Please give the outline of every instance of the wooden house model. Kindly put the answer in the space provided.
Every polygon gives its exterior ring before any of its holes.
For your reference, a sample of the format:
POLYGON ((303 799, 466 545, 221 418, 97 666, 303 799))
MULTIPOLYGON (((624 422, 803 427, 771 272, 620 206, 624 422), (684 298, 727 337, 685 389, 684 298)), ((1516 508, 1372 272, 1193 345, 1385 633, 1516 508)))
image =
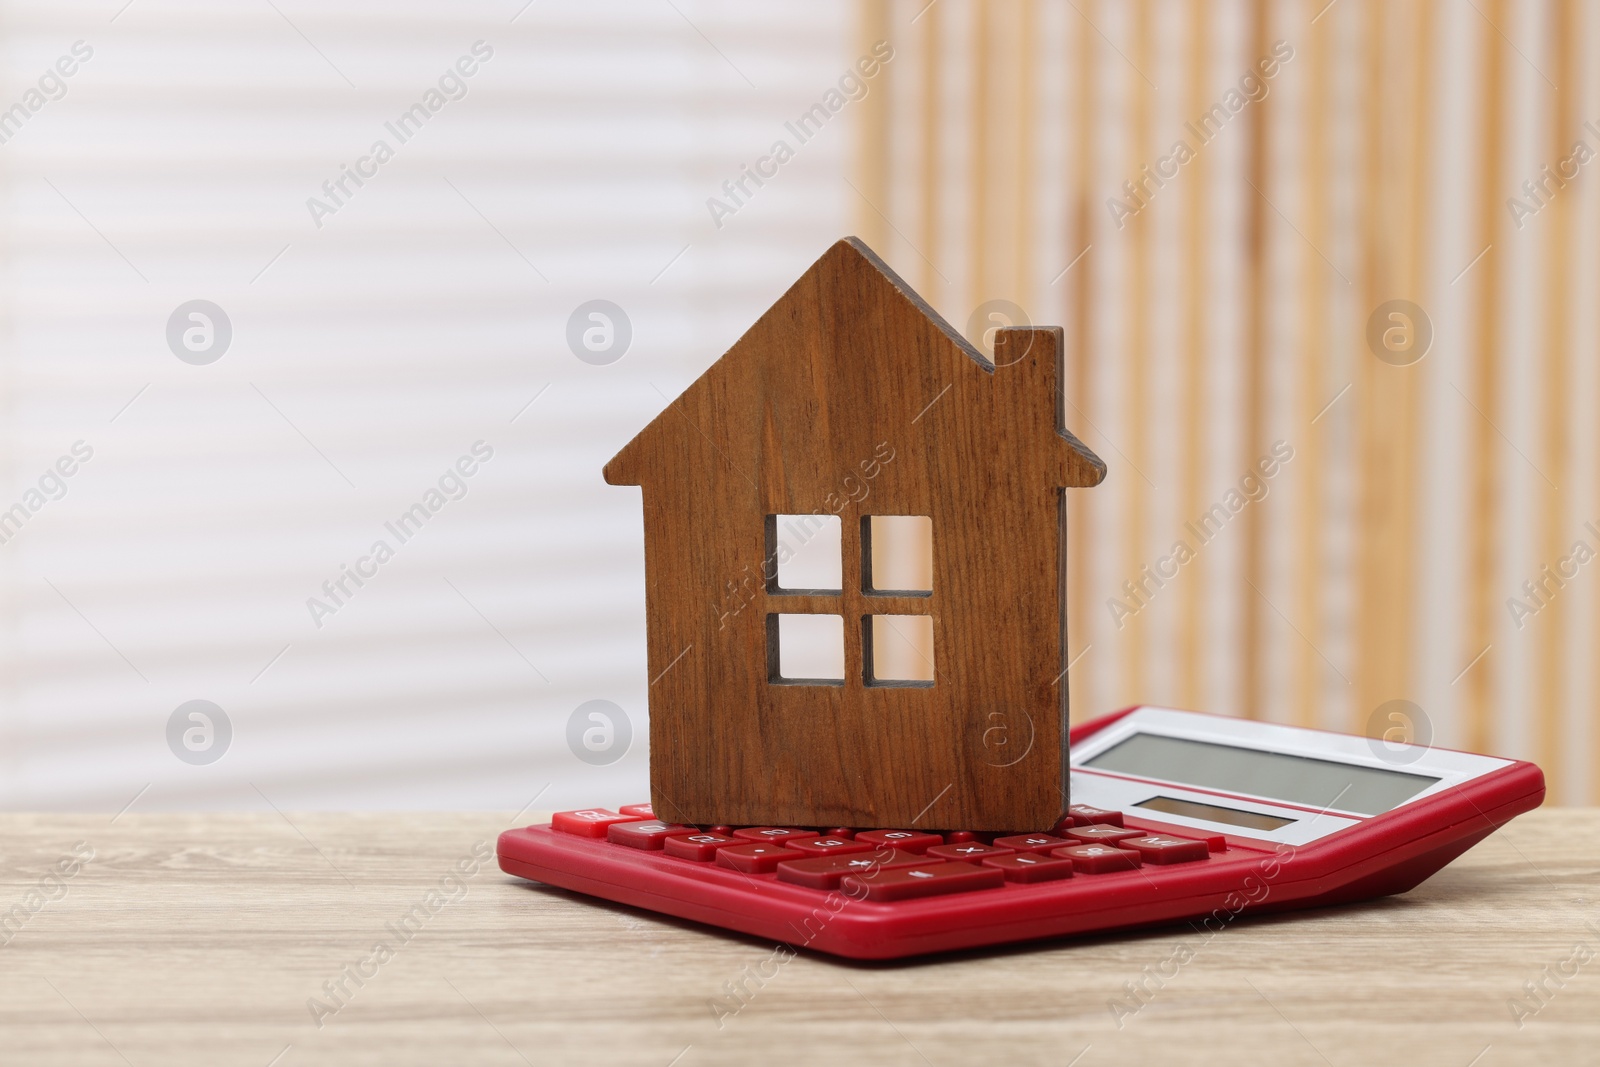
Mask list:
POLYGON ((642 487, 647 594, 651 801, 659 818, 686 823, 1025 830, 1049 827, 1067 804, 1066 489, 1098 485, 1106 466, 1064 426, 1059 327, 998 329, 992 361, 954 330, 858 239, 835 243, 728 351, 605 465, 607 482, 642 487), (932 545, 927 588, 895 588, 873 574, 888 568, 871 538, 897 521, 932 545), (840 553, 837 587, 785 588, 782 564, 798 540, 835 522, 840 553), (835 677, 785 676, 785 637, 809 627, 843 644, 835 677), (920 635, 919 656, 931 666, 914 677, 883 676, 883 643, 911 631, 920 635))

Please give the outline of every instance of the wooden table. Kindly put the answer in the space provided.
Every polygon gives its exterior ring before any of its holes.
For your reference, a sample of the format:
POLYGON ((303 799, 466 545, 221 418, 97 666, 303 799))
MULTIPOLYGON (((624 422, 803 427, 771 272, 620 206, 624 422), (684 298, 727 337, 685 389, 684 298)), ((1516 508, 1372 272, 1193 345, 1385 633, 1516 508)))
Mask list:
POLYGON ((619 1064, 642 1065, 785 1062, 958 1065, 971 1063, 1312 1065, 1437 1064, 1449 1067, 1600 1063, 1600 810, 1542 810, 1520 818, 1408 896, 1292 917, 1243 920, 1209 940, 1189 928, 868 966, 804 954, 778 966, 771 945, 506 878, 491 861, 452 882, 491 849, 508 815, 317 815, 0 815, 0 1061, 9 1064, 619 1064), (334 999, 323 984, 342 980, 349 995, 334 999), (1543 1005, 1528 996, 1527 982, 1544 983, 1543 1005), (70 876, 44 877, 64 860, 70 876))

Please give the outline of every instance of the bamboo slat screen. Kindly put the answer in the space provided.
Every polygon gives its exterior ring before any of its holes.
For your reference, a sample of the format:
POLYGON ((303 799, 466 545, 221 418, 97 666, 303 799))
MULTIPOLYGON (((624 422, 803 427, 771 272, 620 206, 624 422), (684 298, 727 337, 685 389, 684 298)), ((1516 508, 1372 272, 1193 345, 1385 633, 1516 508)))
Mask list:
POLYGON ((1374 0, 985 2, 864 0, 858 17, 858 50, 883 37, 897 50, 889 81, 861 117, 853 179, 859 231, 958 326, 991 301, 1009 301, 1032 322, 1064 324, 1068 338, 1067 423, 1109 461, 1108 482, 1069 499, 1071 699, 1074 720, 1143 701, 1532 758, 1546 769, 1553 803, 1600 802, 1600 565, 1600 187, 1600 8, 1572 0, 1381 3, 1374 0))

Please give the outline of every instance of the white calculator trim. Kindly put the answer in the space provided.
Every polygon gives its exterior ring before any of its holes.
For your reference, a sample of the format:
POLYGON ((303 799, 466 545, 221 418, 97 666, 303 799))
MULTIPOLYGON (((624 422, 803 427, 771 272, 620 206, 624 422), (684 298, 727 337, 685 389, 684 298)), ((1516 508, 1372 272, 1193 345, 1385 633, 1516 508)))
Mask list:
POLYGON ((1358 824, 1369 816, 1333 807, 1321 812, 1266 796, 1229 792, 1162 779, 1098 770, 1081 765, 1137 732, 1339 762, 1381 770, 1410 772, 1439 779, 1397 807, 1410 805, 1511 764, 1510 760, 1297 727, 1148 706, 1140 707, 1071 749, 1071 802, 1120 811, 1137 820, 1156 821, 1275 844, 1304 845, 1358 824), (1158 795, 1294 820, 1275 830, 1258 830, 1138 807, 1139 803, 1158 795))

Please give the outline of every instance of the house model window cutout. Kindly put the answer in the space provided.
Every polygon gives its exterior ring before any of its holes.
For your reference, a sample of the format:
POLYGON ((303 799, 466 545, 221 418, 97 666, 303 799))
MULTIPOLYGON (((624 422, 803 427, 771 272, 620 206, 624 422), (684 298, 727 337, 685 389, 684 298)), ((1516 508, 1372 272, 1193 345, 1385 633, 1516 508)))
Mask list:
POLYGON ((1072 489, 1099 484, 1106 466, 1063 426, 1059 327, 997 330, 992 362, 933 311, 864 244, 850 237, 831 247, 730 349, 606 464, 607 482, 643 488, 652 804, 662 818, 687 823, 1030 831, 1051 824, 1068 803, 1065 517, 1072 489))

